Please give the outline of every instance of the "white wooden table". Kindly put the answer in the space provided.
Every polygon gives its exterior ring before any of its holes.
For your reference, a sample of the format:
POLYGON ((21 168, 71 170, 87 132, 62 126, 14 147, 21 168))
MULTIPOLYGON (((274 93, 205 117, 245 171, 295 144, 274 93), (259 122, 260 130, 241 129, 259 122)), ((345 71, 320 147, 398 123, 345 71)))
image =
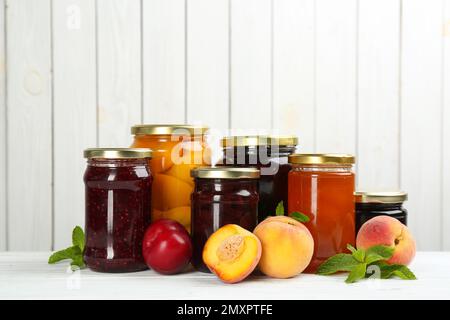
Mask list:
POLYGON ((301 275, 293 279, 280 280, 257 276, 253 276, 241 283, 233 285, 222 284, 215 276, 194 272, 171 276, 164 276, 151 271, 128 274, 102 274, 84 270, 73 273, 69 271, 67 262, 49 266, 46 261, 50 253, 20 253, 9 252, 0 254, 0 299, 162 299, 166 300, 183 299, 379 299, 450 299, 450 252, 440 253, 420 252, 410 267, 418 277, 418 281, 386 280, 366 280, 352 285, 344 284, 344 274, 328 277, 309 275, 301 275))

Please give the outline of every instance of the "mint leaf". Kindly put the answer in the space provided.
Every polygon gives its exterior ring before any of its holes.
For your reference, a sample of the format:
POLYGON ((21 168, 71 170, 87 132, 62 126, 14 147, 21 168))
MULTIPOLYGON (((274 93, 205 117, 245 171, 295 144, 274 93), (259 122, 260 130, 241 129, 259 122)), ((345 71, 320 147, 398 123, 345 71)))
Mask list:
POLYGON ((285 213, 283 201, 282 201, 280 202, 279 202, 276 208, 276 216, 283 216, 285 213))
POLYGON ((415 280, 417 279, 415 275, 407 266, 403 265, 396 264, 390 265, 383 261, 381 261, 374 264, 380 267, 381 274, 381 278, 384 279, 388 279, 394 277, 392 276, 396 276, 404 280, 415 280))
POLYGON ((71 267, 72 271, 75 271, 80 269, 84 269, 86 266, 83 260, 83 256, 81 255, 74 257, 73 261, 71 263, 71 267))
POLYGON ((357 249, 356 251, 352 253, 352 255, 358 262, 363 263, 365 262, 366 254, 366 252, 365 251, 361 249, 357 249))
POLYGON ((77 246, 73 246, 66 249, 58 251, 52 254, 49 258, 48 262, 49 264, 53 264, 63 260, 69 259, 73 259, 76 257, 81 255, 81 252, 79 247, 77 246))
POLYGON ((292 212, 290 215, 290 217, 302 223, 305 223, 310 221, 310 218, 306 215, 299 212, 292 212))
POLYGON ((85 247, 85 235, 81 227, 77 226, 73 229, 72 236, 73 247, 74 246, 80 247, 79 248, 82 253, 83 252, 85 247))
POLYGON ((345 281, 347 283, 353 283, 364 278, 365 278, 367 266, 367 264, 363 263, 361 263, 359 264, 353 268, 345 281))
POLYGON ((349 244, 347 244, 347 249, 352 253, 354 253, 358 250, 356 248, 349 244))
POLYGON ((370 248, 366 250, 366 262, 367 264, 371 264, 375 262, 385 260, 389 260, 392 256, 394 252, 394 248, 393 247, 378 245, 370 248))
POLYGON ((350 254, 338 254, 328 259, 318 267, 317 274, 322 275, 328 275, 336 273, 342 271, 352 271, 354 267, 358 266, 360 263, 350 254))

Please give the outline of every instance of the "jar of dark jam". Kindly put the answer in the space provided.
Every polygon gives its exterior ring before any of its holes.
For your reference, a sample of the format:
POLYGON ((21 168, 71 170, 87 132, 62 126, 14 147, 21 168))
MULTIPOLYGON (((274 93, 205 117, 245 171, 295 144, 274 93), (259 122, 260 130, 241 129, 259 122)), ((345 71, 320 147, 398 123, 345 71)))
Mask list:
POLYGON ((105 272, 133 272, 147 269, 142 253, 142 244, 144 233, 150 223, 151 215, 151 192, 152 178, 148 163, 151 156, 151 149, 103 148, 85 150, 84 155, 87 159, 87 166, 84 177, 85 187, 85 221, 86 243, 84 258, 87 266, 94 271, 105 272))
POLYGON ((259 211, 258 221, 260 222, 269 216, 274 215, 278 203, 282 201, 287 207, 288 181, 288 174, 292 167, 288 162, 288 156, 295 153, 298 142, 297 137, 291 136, 233 136, 222 139, 221 144, 223 148, 224 156, 224 166, 253 167, 260 169, 261 175, 259 182, 259 191, 260 199, 258 213, 259 211))
POLYGON ((199 168, 191 171, 191 175, 195 180, 194 191, 192 195, 191 226, 191 234, 194 248, 193 253, 192 264, 198 271, 205 272, 209 272, 208 268, 204 265, 202 257, 203 248, 207 240, 216 230, 225 225, 230 224, 236 224, 252 232, 257 225, 258 205, 258 180, 260 176, 259 169, 251 168, 217 167, 219 168, 199 168))
POLYGON ((357 234, 362 225, 369 220, 377 216, 386 215, 395 218, 407 226, 407 219, 408 211, 403 207, 403 203, 407 200, 408 196, 406 192, 396 191, 371 192, 365 191, 358 191, 355 193, 356 211, 356 234, 357 234))

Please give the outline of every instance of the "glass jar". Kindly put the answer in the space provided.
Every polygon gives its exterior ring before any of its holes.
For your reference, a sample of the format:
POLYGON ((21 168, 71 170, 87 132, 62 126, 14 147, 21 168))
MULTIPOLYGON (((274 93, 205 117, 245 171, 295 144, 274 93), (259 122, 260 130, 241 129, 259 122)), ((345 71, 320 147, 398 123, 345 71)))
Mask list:
POLYGON ((288 156, 295 153, 298 142, 297 137, 291 136, 233 136, 224 138, 221 142, 224 154, 224 165, 251 167, 259 168, 261 172, 261 177, 259 181, 259 193, 260 197, 258 213, 259 213, 258 219, 259 223, 269 216, 274 215, 278 203, 282 201, 287 205, 288 174, 292 167, 288 162, 288 156))
POLYGON ((148 164, 151 153, 151 149, 126 149, 98 148, 85 150, 84 155, 87 159, 87 167, 84 175, 85 189, 85 220, 86 246, 84 254, 84 260, 90 269, 101 272, 133 272, 147 269, 142 254, 142 244, 144 233, 150 222, 152 176, 148 164))
POLYGON ((408 199, 407 193, 399 191, 380 191, 376 192, 372 191, 359 191, 355 193, 356 225, 356 234, 357 234, 362 225, 369 220, 377 216, 384 215, 395 218, 405 225, 407 225, 407 219, 408 211, 403 207, 403 203, 408 199))
POLYGON ((355 175, 352 170, 355 159, 350 155, 326 154, 297 154, 289 156, 289 161, 293 166, 288 178, 288 212, 300 212, 307 215, 311 220, 305 224, 314 238, 314 253, 311 262, 306 271, 312 273, 316 271, 318 266, 330 257, 336 254, 347 252, 347 244, 355 245, 355 207, 354 203, 355 175))
POLYGON ((195 187, 192 197, 192 229, 191 233, 193 242, 193 253, 192 264, 198 271, 209 272, 208 268, 204 265, 202 257, 203 248, 208 238, 217 230, 221 227, 228 224, 236 224, 252 232, 257 225, 258 201, 258 178, 261 176, 259 170, 254 168, 225 168, 199 168, 191 172, 192 176, 195 177, 195 187))
POLYGON ((151 148, 153 151, 153 155, 150 161, 150 167, 153 175, 152 200, 152 221, 164 218, 175 220, 182 224, 190 232, 190 206, 191 202, 190 197, 194 187, 194 182, 190 175, 191 169, 210 164, 210 151, 207 145, 206 137, 207 127, 192 126, 186 125, 137 125, 131 128, 134 135, 134 141, 131 147, 138 148, 151 148))

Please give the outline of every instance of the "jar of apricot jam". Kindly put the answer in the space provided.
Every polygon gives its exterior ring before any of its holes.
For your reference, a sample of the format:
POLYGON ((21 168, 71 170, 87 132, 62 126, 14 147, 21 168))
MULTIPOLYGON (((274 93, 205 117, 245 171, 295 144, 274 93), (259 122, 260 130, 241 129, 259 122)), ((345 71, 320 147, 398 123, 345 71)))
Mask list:
POLYGON ((377 216, 386 215, 397 219, 405 225, 407 225, 407 219, 408 211, 403 207, 403 203, 408 200, 408 194, 401 191, 359 191, 355 193, 356 225, 356 234, 357 234, 362 225, 369 220, 377 216))
POLYGON ((101 272, 133 272, 147 269, 142 253, 142 244, 144 233, 150 223, 152 178, 148 163, 151 156, 151 149, 101 148, 85 150, 84 155, 87 159, 87 166, 84 177, 85 187, 85 220, 86 246, 84 254, 84 260, 90 269, 101 272))
POLYGON ((291 136, 231 136, 222 139, 221 144, 223 148, 224 156, 224 165, 250 167, 254 167, 260 169, 261 173, 259 184, 259 193, 260 197, 258 213, 259 213, 258 219, 260 223, 267 217, 275 214, 275 210, 279 202, 283 201, 286 206, 287 203, 288 174, 292 167, 288 162, 288 156, 295 153, 298 142, 297 137, 291 136))
POLYGON ((201 166, 211 165, 210 152, 207 141, 208 127, 201 126, 168 124, 145 124, 132 126, 131 132, 134 136, 132 148, 149 148, 153 150, 150 168, 153 176, 152 199, 152 221, 164 218, 175 220, 182 224, 188 231, 190 230, 191 206, 190 197, 194 187, 194 182, 190 175, 191 169, 201 166))
POLYGON ((346 252, 347 244, 355 245, 355 206, 354 202, 355 182, 355 175, 352 169, 355 161, 354 156, 350 155, 328 154, 295 154, 288 157, 289 161, 293 166, 288 179, 288 213, 301 212, 309 217, 310 221, 305 224, 314 238, 314 251, 312 260, 305 272, 314 273, 318 266, 331 256, 346 252))
POLYGON ((195 187, 192 196, 192 223, 191 232, 193 243, 193 253, 192 264, 198 271, 205 272, 210 272, 203 262, 202 256, 203 248, 208 238, 217 230, 221 227, 228 224, 236 224, 252 232, 257 225, 258 203, 258 180, 260 176, 259 169, 251 168, 217 167, 219 168, 200 168, 192 170, 191 174, 195 179, 195 187))

